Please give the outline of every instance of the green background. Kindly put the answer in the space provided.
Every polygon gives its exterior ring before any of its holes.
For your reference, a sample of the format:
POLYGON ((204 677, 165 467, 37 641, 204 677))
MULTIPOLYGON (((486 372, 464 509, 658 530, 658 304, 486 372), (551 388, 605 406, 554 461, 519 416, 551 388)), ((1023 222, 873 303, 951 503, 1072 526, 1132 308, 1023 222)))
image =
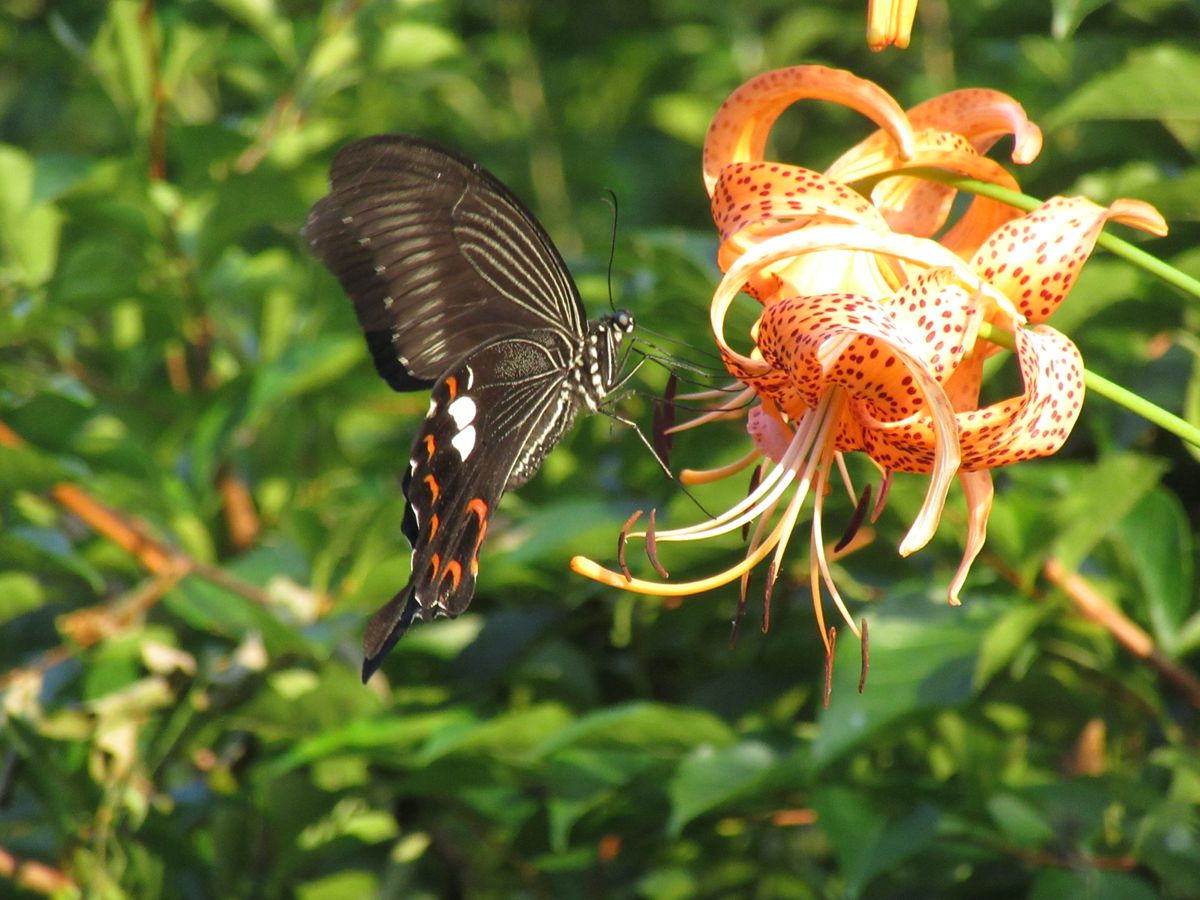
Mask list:
MULTIPOLYGON (((1200 275, 1200 11, 1189 1, 922 3, 911 49, 873 54, 864 47, 865 4, 642 2, 6 2, 0 3, 0 421, 25 441, 0 453, 0 894, 118 897, 994 897, 1192 897, 1200 895, 1200 796, 1195 559, 1200 467, 1178 441, 1095 398, 1060 456, 999 472, 989 542, 955 610, 943 595, 961 552, 964 510, 956 490, 934 543, 907 561, 894 552, 923 495, 920 479, 899 479, 872 545, 836 565, 839 585, 871 626, 871 680, 858 695, 858 647, 842 639, 829 709, 822 709, 823 657, 807 594, 806 536, 797 539, 776 592, 770 633, 758 631, 757 585, 735 648, 728 647, 733 587, 669 607, 595 586, 565 568, 577 552, 612 563, 617 530, 633 509, 658 507, 660 524, 700 520, 629 430, 591 416, 492 520, 475 603, 462 619, 414 628, 367 688, 357 680, 364 618, 408 578, 399 479, 426 397, 391 393, 372 370, 348 302, 298 236, 338 145, 367 134, 397 130, 439 140, 482 162, 529 202, 562 248, 593 316, 608 307, 609 187, 621 201, 612 289, 643 325, 689 342, 680 354, 705 363, 707 303, 718 276, 698 156, 714 109, 742 81, 774 66, 824 62, 876 80, 907 106, 953 87, 980 85, 1011 92, 1046 131, 1043 157, 1018 176, 1026 193, 1140 197, 1160 205, 1173 230, 1150 251, 1200 275), (156 575, 56 502, 58 483, 74 484, 197 564, 177 583, 156 575), (1077 572, 1154 640, 1158 665, 1130 654, 1041 574, 1050 557, 1077 572), (101 641, 78 629, 81 610, 107 631, 101 641)), ((1196 421, 1197 308, 1185 297, 1099 252, 1053 324, 1076 339, 1089 367, 1196 421)), ((862 118, 824 103, 791 109, 776 130, 774 155, 818 169, 871 130, 862 118)), ((746 452, 745 433, 730 423, 680 437, 675 466, 716 466, 746 452)), ((663 561, 679 580, 731 566, 743 551, 730 541, 664 547, 663 561)), ((700 492, 709 509, 727 507, 745 488, 742 480, 700 492)), ((829 497, 825 528, 836 533, 852 509, 840 492, 829 497)), ((621 401, 622 413, 648 426, 652 402, 641 394, 621 401)), ((647 366, 637 384, 652 397, 667 375, 647 366)), ((986 387, 994 398, 1014 389, 1011 365, 986 387)))

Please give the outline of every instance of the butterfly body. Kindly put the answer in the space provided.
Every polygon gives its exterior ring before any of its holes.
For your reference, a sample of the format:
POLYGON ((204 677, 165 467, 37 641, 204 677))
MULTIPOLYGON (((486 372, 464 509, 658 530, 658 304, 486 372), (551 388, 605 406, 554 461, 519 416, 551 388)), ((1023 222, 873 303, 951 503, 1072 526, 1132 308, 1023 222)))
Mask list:
POLYGON ((569 272, 548 236, 522 203, 486 170, 448 150, 405 136, 378 136, 350 144, 337 155, 331 171, 331 192, 314 206, 304 230, 312 250, 331 269, 351 297, 378 372, 396 391, 432 388, 429 411, 413 443, 403 488, 407 501, 402 530, 413 546, 411 581, 372 617, 364 638, 364 681, 415 619, 461 614, 473 596, 479 555, 491 515, 504 492, 528 482, 583 408, 595 412, 620 379, 620 341, 633 330, 633 317, 623 310, 588 322, 569 272))

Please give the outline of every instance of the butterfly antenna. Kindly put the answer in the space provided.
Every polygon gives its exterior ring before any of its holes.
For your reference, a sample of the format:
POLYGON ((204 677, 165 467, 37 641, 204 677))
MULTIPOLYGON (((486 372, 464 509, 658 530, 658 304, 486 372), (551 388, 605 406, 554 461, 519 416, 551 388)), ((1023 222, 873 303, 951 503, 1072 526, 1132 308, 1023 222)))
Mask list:
POLYGON ((629 352, 637 353, 642 359, 638 366, 647 362, 653 362, 678 377, 681 382, 697 387, 734 393, 740 392, 744 388, 739 386, 715 387, 708 383, 680 376, 679 371, 685 371, 711 379, 718 378, 722 374, 662 352, 658 347, 634 337, 635 342, 641 343, 655 351, 652 353, 630 345, 629 352))
POLYGON ((605 188, 612 211, 612 224, 610 236, 610 251, 607 269, 607 285, 610 308, 615 314, 616 311, 612 287, 616 248, 618 220, 619 207, 616 193, 610 188, 605 188))
POLYGON ((724 361, 719 354, 693 345, 688 341, 663 333, 654 330, 644 326, 639 326, 639 333, 652 335, 662 341, 686 348, 703 356, 705 356, 723 365, 724 361))

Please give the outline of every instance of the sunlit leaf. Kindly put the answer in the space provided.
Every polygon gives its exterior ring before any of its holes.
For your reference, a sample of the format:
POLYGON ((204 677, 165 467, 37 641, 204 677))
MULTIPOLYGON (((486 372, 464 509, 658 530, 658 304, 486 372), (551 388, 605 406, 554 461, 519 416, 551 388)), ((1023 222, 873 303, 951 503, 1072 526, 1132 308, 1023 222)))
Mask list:
POLYGON ((698 747, 682 761, 671 781, 669 788, 672 804, 672 812, 668 827, 669 833, 677 836, 691 820, 752 790, 770 769, 776 760, 776 754, 767 746, 758 742, 740 742, 730 746, 718 748, 707 745, 698 747))
POLYGON ((1172 655, 1179 651, 1177 641, 1180 629, 1194 609, 1195 590, 1194 561, 1195 551, 1186 513, 1174 495, 1160 489, 1145 496, 1134 510, 1120 524, 1121 540, 1130 555, 1157 641, 1172 655))
POLYGON ((846 897, 860 897, 874 877, 924 849, 935 838, 939 815, 935 808, 927 804, 919 805, 906 813, 890 815, 873 808, 863 797, 848 789, 836 787, 823 787, 813 794, 813 807, 817 812, 819 825, 833 843, 846 880, 846 897))
POLYGON ((889 596, 869 618, 869 674, 863 694, 856 693, 860 672, 860 648, 851 634, 839 639, 830 704, 818 717, 819 731, 812 747, 814 765, 821 768, 876 735, 879 731, 921 711, 959 706, 972 696, 974 672, 981 638, 996 621, 998 606, 979 594, 972 595, 961 607, 949 607, 943 599, 934 600, 918 593, 897 593, 889 596))

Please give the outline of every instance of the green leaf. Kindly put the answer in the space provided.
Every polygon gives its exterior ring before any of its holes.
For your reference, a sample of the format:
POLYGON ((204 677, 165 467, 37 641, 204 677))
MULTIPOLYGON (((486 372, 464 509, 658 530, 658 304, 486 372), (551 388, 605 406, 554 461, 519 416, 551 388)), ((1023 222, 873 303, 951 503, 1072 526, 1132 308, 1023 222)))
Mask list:
POLYGON ((298 884, 295 888, 297 900, 339 900, 339 898, 376 896, 379 888, 379 879, 374 872, 352 870, 336 872, 298 884))
POLYGON ((1123 63, 1095 77, 1068 97, 1043 120, 1051 130, 1068 123, 1098 119, 1200 120, 1200 54, 1179 44, 1162 44, 1132 52, 1123 63))
POLYGON ((1022 647, 1026 646, 1041 622, 1054 613, 1054 607, 1049 604, 1037 604, 1021 602, 1014 606, 1002 615, 986 632, 981 643, 974 676, 975 690, 983 689, 1001 669, 1010 663, 1022 647))
POLYGON ((1022 847, 1041 847, 1052 841, 1055 836, 1055 830, 1042 813, 1031 803, 1010 793, 999 793, 987 799, 986 805, 989 813, 1007 840, 1022 847))
POLYGON ((730 727, 713 715, 703 711, 654 703, 636 702, 603 709, 582 717, 547 740, 540 750, 545 755, 573 746, 641 748, 670 753, 676 753, 704 744, 723 746, 733 742, 735 736, 730 727))
POLYGON ((27 572, 6 571, 0 573, 0 625, 39 607, 44 601, 44 594, 41 586, 37 579, 27 572))
POLYGON ((684 759, 677 769, 668 786, 672 807, 671 816, 667 826, 668 834, 676 839, 687 824, 698 816, 753 791, 776 762, 776 754, 765 744, 755 741, 744 741, 729 746, 717 747, 706 745, 698 747, 684 759))
POLYGON ((198 577, 188 577, 164 597, 163 604, 171 613, 180 617, 192 627, 237 642, 247 635, 256 633, 261 636, 271 656, 287 652, 303 652, 311 648, 297 631, 287 626, 265 605, 239 593, 198 577))
POLYGON ((648 771, 659 767, 663 764, 656 755, 636 749, 588 748, 575 747, 559 751, 546 760, 542 770, 543 781, 550 794, 547 803, 552 848, 561 853, 567 849, 571 829, 581 817, 611 801, 618 791, 648 771))
POLYGON ((1194 120, 1200 118, 1200 54, 1174 43, 1130 52, 1128 60, 1096 77, 1069 96, 1044 119, 1051 129, 1074 122, 1096 119, 1169 119, 1194 120))
POLYGON ((0 276, 6 275, 21 284, 32 286, 44 284, 54 272, 58 260, 62 215, 55 206, 35 201, 35 166, 30 156, 14 146, 0 145, 0 276))
POLYGON ((1039 872, 1029 896, 1030 900, 1161 900, 1161 895, 1142 879, 1128 873, 1109 871, 1092 867, 1070 871, 1047 869, 1039 872))
POLYGON ((1070 38, 1086 17, 1093 12, 1109 4, 1113 0, 1052 0, 1052 13, 1051 32, 1056 39, 1063 40, 1070 38))
POLYGON ((1166 468, 1162 461, 1131 453, 1107 455, 1075 479, 1070 495, 1061 502, 1057 517, 1065 524, 1054 541, 1052 551, 1068 570, 1075 570, 1100 542, 1111 534, 1118 524, 1157 484, 1166 468), (1112 485, 1121 485, 1121 491, 1112 491, 1112 485))
POLYGON ((814 792, 811 804, 817 813, 819 826, 828 837, 840 864, 841 872, 846 881, 844 897, 853 898, 860 896, 874 877, 920 852, 930 845, 936 836, 940 816, 936 808, 922 803, 905 813, 887 814, 876 809, 859 794, 847 788, 827 787, 814 792))
POLYGON ((856 693, 860 669, 860 646, 847 632, 838 641, 830 706, 818 715, 820 730, 812 745, 813 763, 819 769, 868 740, 881 729, 919 711, 957 706, 971 697, 980 641, 999 616, 999 605, 976 593, 960 607, 951 607, 941 598, 934 600, 918 593, 891 593, 869 620, 869 649, 870 671, 863 694, 856 693))
POLYGON ((15 446, 0 445, 0 497, 5 497, 19 491, 44 492, 55 484, 69 479, 69 474, 66 468, 51 457, 27 445, 15 446))
POLYGON ((1159 488, 1144 497, 1134 510, 1120 522, 1119 530, 1120 538, 1130 558, 1147 607, 1156 640, 1171 657, 1187 650, 1178 645, 1179 632, 1189 617, 1195 593, 1194 562, 1195 549, 1187 514, 1176 495, 1159 488))
POLYGON ((443 711, 355 720, 340 727, 323 730, 297 743, 263 769, 260 775, 269 780, 277 778, 291 770, 352 751, 359 751, 381 759, 394 759, 412 752, 435 735, 447 731, 464 731, 477 722, 464 708, 452 708, 443 711))
POLYGON ((462 54, 462 43, 456 35, 449 30, 430 23, 408 21, 398 23, 386 29, 381 38, 375 58, 375 66, 382 71, 419 71, 427 68, 442 60, 462 54))
POLYGON ((135 116, 140 134, 148 133, 153 102, 151 62, 155 52, 148 42, 154 29, 151 21, 142 19, 140 3, 135 0, 114 0, 108 6, 108 15, 94 42, 91 55, 95 71, 112 101, 122 112, 135 116))
POLYGON ((274 0, 216 0, 218 5, 253 29, 274 51, 284 63, 294 64, 296 60, 292 23, 289 16, 280 11, 274 0))
POLYGON ((435 734, 420 752, 417 762, 421 765, 428 765, 446 756, 465 753, 484 753, 501 758, 527 758, 535 754, 548 735, 556 734, 567 728, 574 719, 567 710, 557 704, 545 703, 525 710, 516 710, 483 722, 469 724, 435 734))

